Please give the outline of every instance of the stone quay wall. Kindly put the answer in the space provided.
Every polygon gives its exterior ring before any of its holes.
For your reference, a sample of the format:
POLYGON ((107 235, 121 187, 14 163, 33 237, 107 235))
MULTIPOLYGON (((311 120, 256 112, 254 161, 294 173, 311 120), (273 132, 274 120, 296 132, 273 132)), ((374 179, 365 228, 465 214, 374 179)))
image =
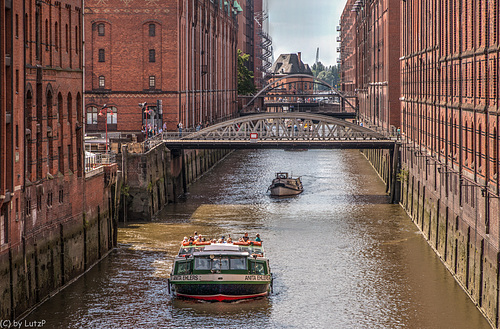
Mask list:
POLYGON ((186 193, 188 186, 225 157, 232 150, 169 150, 161 143, 146 152, 142 152, 140 147, 132 143, 123 146, 117 160, 121 170, 123 179, 121 187, 122 205, 120 219, 124 221, 150 221, 168 204, 177 202, 179 197, 186 193))
POLYGON ((75 280, 103 258, 115 246, 116 227, 116 213, 117 201, 114 196, 116 181, 116 165, 110 165, 100 169, 85 178, 85 191, 83 211, 77 212, 71 216, 58 218, 24 236, 21 243, 11 247, 8 251, 0 256, 0 319, 18 319, 35 307, 75 280))
MULTIPOLYGON (((499 270, 500 257, 499 248, 499 199, 484 196, 479 186, 464 184, 457 172, 443 172, 435 161, 430 158, 414 152, 407 148, 401 151, 402 158, 401 167, 397 176, 400 189, 400 203, 428 243, 445 266, 494 328, 499 328, 500 275, 499 270)), ((388 162, 388 151, 372 151, 364 150, 363 153, 373 166, 384 182, 387 182, 388 162)))

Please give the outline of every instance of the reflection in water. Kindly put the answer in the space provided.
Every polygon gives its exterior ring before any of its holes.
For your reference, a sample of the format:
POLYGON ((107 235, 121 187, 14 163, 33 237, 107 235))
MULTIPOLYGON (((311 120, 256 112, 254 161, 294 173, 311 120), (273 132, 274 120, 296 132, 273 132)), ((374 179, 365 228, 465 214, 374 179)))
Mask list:
POLYGON ((171 205, 158 216, 158 221, 151 223, 135 223, 119 229, 119 246, 111 255, 78 281, 33 312, 27 320, 47 320, 52 327, 71 328, 243 328, 489 328, 488 324, 446 270, 399 206, 388 204, 384 186, 361 155, 355 151, 326 151, 288 152, 275 150, 236 151, 192 186, 185 202, 171 205), (195 230, 209 237, 227 236, 238 237, 247 231, 253 236, 260 233, 270 260, 274 278, 274 293, 268 298, 232 303, 210 303, 169 298, 166 283, 174 257, 184 236, 192 235, 195 230), (266 191, 276 171, 286 171, 302 178, 304 193, 287 198, 271 198, 266 191))

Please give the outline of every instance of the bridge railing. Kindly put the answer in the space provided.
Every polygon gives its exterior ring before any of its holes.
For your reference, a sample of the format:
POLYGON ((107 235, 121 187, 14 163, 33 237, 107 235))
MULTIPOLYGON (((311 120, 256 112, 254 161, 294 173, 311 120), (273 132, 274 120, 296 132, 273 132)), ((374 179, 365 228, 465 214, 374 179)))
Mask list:
POLYGON ((116 162, 116 155, 113 153, 96 153, 86 152, 85 155, 85 172, 87 173, 94 170, 103 170, 98 168, 104 165, 106 165, 111 164, 116 162))
MULTIPOLYGON (((277 141, 282 140, 334 140, 378 140, 382 136, 375 136, 367 135, 366 132, 337 130, 339 131, 328 131, 304 129, 299 127, 287 128, 278 127, 277 129, 257 130, 234 130, 205 132, 164 132, 161 136, 162 140, 212 140, 216 141, 225 140, 273 140, 277 141)), ((391 139, 391 136, 385 135, 386 139, 391 139)))

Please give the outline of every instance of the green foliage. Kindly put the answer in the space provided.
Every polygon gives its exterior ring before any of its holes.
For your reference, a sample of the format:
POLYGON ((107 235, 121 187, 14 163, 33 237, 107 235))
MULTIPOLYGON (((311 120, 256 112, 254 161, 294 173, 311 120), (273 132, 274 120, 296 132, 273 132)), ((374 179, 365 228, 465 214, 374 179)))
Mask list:
POLYGON ((129 193, 130 187, 124 184, 121 187, 121 194, 125 196, 125 197, 129 196, 129 193))
POLYGON ((405 167, 401 168, 398 174, 396 175, 397 181, 406 182, 408 181, 409 172, 405 167))
POLYGON ((240 50, 238 50, 238 95, 250 95, 255 93, 256 89, 253 83, 253 77, 254 79, 253 71, 250 71, 245 65, 249 58, 250 54, 245 54, 240 50))
MULTIPOLYGON (((328 83, 334 87, 338 88, 340 81, 340 77, 339 66, 337 65, 326 67, 320 62, 313 64, 312 69, 313 75, 318 78, 328 83)), ((326 90, 329 89, 325 86, 316 85, 315 88, 318 90, 326 90)))

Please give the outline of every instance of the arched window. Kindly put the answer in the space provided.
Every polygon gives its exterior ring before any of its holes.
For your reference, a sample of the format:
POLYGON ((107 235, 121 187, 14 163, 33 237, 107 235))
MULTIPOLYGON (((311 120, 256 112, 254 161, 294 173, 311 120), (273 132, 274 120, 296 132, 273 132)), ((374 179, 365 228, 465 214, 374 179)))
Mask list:
POLYGON ((55 131, 52 124, 54 119, 53 106, 53 99, 52 92, 49 90, 47 93, 47 118, 48 116, 47 125, 47 134, 49 150, 48 161, 49 171, 52 175, 54 168, 54 156, 55 152, 54 148, 55 138, 55 131))
POLYGON ((479 169, 482 165, 482 156, 483 152, 482 147, 482 126, 483 125, 479 124, 477 135, 478 141, 478 145, 477 152, 476 152, 478 155, 478 163, 479 169))
MULTIPOLYGON (((69 124, 70 122, 70 130, 72 130, 71 124, 73 121, 73 112, 72 105, 73 105, 72 101, 72 97, 71 93, 68 93, 67 100, 67 109, 68 115, 67 113, 68 119, 69 124)), ((69 132, 72 133, 72 132, 73 131, 69 132)))
POLYGON ((149 24, 149 36, 150 36, 154 37, 156 33, 155 29, 156 25, 154 24, 149 24))
POLYGON ((89 107, 88 106, 86 113, 86 122, 87 126, 91 125, 95 125, 97 128, 98 113, 97 108, 93 106, 89 107))
POLYGON ((77 114, 76 121, 76 146, 77 168, 77 173, 78 177, 81 177, 83 173, 83 167, 82 163, 83 157, 83 137, 82 120, 83 116, 82 109, 82 98, 80 93, 77 93, 76 100, 76 116, 77 114))
MULTIPOLYGON (((497 131, 496 126, 493 130, 493 140, 492 142, 493 146, 492 163, 493 171, 493 175, 497 175, 498 165, 497 161, 498 157, 497 158, 498 146, 498 142, 497 131)), ((498 177, 494 177, 497 179, 498 179, 498 177)))
POLYGON ((465 157, 466 161, 468 158, 468 152, 469 154, 468 145, 469 145, 468 142, 469 135, 468 130, 468 123, 467 121, 465 122, 464 139, 465 157))
POLYGON ((46 50, 50 49, 49 48, 49 28, 48 19, 46 19, 45 26, 46 31, 45 36, 45 42, 46 50))
POLYGON ((476 148, 475 139, 475 134, 474 123, 471 123, 471 134, 470 134, 472 139, 471 152, 471 163, 475 163, 475 146, 476 148))
POLYGON ((107 124, 117 124, 117 108, 115 107, 109 107, 107 113, 107 124))
MULTIPOLYGON (((27 156, 26 160, 27 162, 26 167, 27 169, 28 179, 32 179, 31 175, 32 175, 33 148, 31 134, 32 133, 30 129, 26 129, 26 138, 27 152, 27 156)), ((28 127, 31 127, 31 119, 33 116, 32 110, 33 106, 33 98, 31 90, 28 90, 27 94, 26 95, 26 112, 28 116, 28 127)))
POLYGON ((68 166, 70 171, 74 171, 73 150, 73 136, 74 132, 73 119, 73 108, 72 97, 71 93, 68 93, 67 100, 68 121, 69 123, 69 143, 67 146, 68 162, 68 166))
POLYGON ((59 41, 58 34, 59 36, 58 29, 58 24, 59 23, 55 22, 55 51, 58 51, 59 49, 59 41))
POLYGON ((66 52, 68 52, 69 48, 69 31, 67 23, 65 27, 66 29, 66 40, 65 44, 66 52))
POLYGON ((78 26, 75 26, 75 52, 78 53, 79 49, 79 43, 78 26))
POLYGON ((98 36, 104 36, 105 34, 105 27, 104 23, 99 23, 97 27, 98 32, 98 36))
POLYGON ((98 62, 105 62, 105 50, 103 49, 99 49, 98 52, 98 62))

